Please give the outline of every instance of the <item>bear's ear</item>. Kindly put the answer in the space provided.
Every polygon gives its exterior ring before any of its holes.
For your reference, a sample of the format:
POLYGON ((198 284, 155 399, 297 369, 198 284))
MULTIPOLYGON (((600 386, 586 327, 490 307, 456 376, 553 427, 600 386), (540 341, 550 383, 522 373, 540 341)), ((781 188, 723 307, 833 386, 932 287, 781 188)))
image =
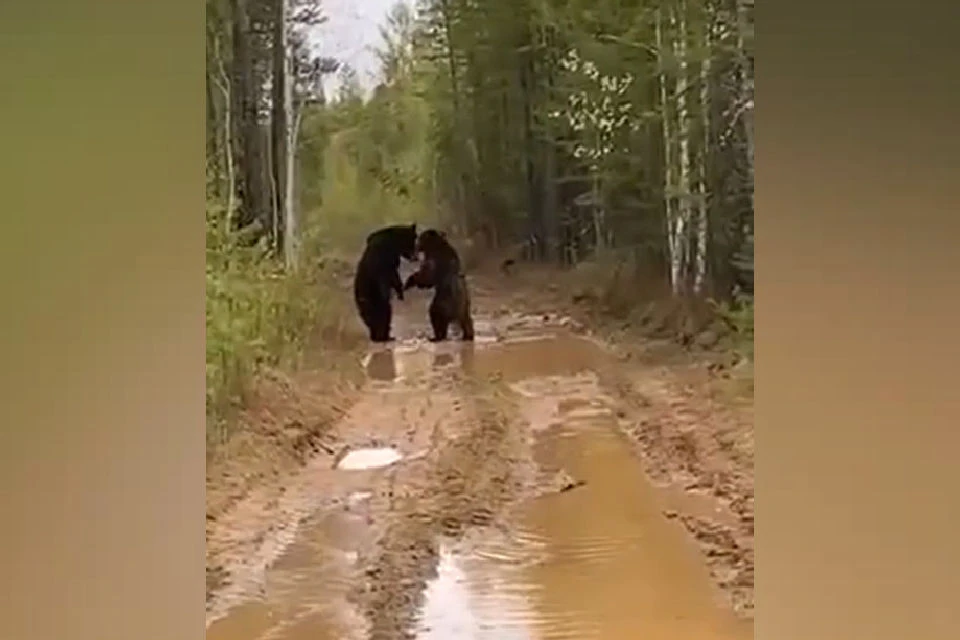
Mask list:
POLYGON ((410 225, 410 227, 414 234, 416 234, 417 228, 417 223, 414 223, 410 225))

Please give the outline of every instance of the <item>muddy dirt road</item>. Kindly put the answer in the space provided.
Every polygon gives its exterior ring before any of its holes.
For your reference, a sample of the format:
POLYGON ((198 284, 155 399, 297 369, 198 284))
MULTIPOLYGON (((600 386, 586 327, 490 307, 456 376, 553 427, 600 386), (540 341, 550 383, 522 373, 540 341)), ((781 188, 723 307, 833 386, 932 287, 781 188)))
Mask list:
MULTIPOLYGON (((718 531, 737 531, 744 518, 710 495, 655 486, 643 464, 642 443, 629 435, 652 402, 630 403, 616 370, 624 365, 606 348, 572 331, 568 320, 548 315, 527 316, 501 311, 502 301, 475 284, 477 339, 474 344, 427 342, 426 295, 413 295, 397 307, 396 344, 371 348, 364 362, 368 380, 358 400, 328 436, 328 442, 306 466, 276 487, 253 492, 223 515, 207 536, 225 578, 208 601, 208 640, 387 640, 405 638, 445 640, 596 639, 706 640, 752 638, 752 622, 735 614, 703 547, 688 522, 701 521, 718 531)), ((719 544, 716 556, 733 553, 719 544)))

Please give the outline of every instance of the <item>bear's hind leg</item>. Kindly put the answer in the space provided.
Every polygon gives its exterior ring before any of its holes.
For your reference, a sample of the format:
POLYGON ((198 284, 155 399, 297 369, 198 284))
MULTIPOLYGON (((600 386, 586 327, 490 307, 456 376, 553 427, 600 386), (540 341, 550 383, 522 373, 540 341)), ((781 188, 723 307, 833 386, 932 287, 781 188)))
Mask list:
POLYGON ((461 320, 460 323, 462 334, 462 341, 474 341, 474 327, 471 315, 467 312, 461 320))
POLYGON ((389 302, 379 304, 374 317, 374 321, 371 330, 371 341, 381 343, 393 341, 391 334, 392 316, 392 308, 389 302))
POLYGON ((434 342, 446 341, 449 327, 449 319, 441 306, 434 303, 429 307, 429 315, 434 334, 430 341, 434 342))

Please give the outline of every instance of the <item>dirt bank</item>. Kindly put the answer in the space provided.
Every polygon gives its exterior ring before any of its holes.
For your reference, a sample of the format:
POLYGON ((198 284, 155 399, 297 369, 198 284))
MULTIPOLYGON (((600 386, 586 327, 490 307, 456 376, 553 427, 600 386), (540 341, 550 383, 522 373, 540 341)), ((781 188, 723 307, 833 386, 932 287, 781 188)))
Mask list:
POLYGON ((748 408, 716 399, 716 381, 697 362, 673 357, 666 365, 641 345, 631 349, 563 335, 591 332, 562 313, 569 304, 547 287, 519 283, 506 293, 501 280, 475 277, 478 340, 475 346, 426 344, 425 300, 413 295, 398 314, 397 345, 371 349, 363 361, 367 382, 361 387, 327 372, 267 377, 245 417, 251 429, 208 472, 208 638, 442 638, 506 637, 521 625, 568 637, 630 637, 651 632, 663 637, 749 637, 723 614, 720 593, 742 614, 752 616, 753 566, 752 420, 748 408), (381 469, 337 470, 347 451, 387 446, 399 460, 381 469), (708 566, 717 590, 700 583, 700 565, 708 566))

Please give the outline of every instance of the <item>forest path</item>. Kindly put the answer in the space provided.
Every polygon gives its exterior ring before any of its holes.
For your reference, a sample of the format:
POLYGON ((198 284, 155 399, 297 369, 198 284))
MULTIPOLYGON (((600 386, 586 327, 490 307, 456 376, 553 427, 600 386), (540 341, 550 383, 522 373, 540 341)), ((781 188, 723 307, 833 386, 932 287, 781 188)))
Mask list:
POLYGON ((518 281, 506 292, 497 278, 472 276, 477 341, 428 342, 427 292, 408 292, 407 301, 395 303, 395 344, 370 347, 364 361, 367 379, 358 400, 327 436, 327 446, 275 492, 252 494, 219 519, 212 536, 226 580, 209 601, 207 640, 276 639, 467 639, 600 638, 711 639, 752 637, 752 621, 737 617, 716 584, 732 595, 747 577, 752 595, 752 538, 748 566, 724 578, 724 564, 706 563, 699 549, 741 565, 745 551, 736 534, 752 523, 752 472, 749 485, 749 514, 733 507, 744 491, 728 463, 726 483, 715 475, 723 448, 704 447, 692 432, 698 418, 655 367, 625 362, 601 343, 586 336, 570 318, 534 307, 551 304, 543 290, 518 281))

